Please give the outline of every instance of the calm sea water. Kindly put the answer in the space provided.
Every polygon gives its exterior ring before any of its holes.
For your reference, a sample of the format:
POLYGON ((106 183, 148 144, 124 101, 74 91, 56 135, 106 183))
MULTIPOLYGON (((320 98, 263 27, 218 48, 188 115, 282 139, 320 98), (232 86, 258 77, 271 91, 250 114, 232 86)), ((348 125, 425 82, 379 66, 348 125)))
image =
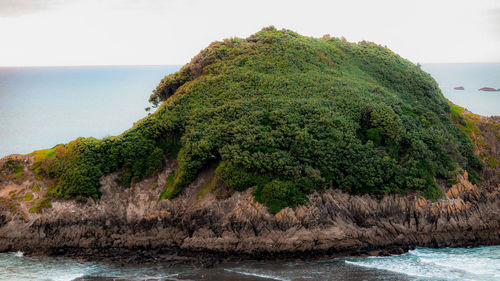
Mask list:
POLYGON ((180 66, 122 66, 118 67, 62 67, 0 68, 0 157, 16 153, 29 153, 37 149, 49 148, 60 143, 66 143, 78 137, 92 137, 100 138, 111 135, 116 135, 131 127, 133 123, 146 115, 144 108, 150 105, 147 101, 152 91, 165 75, 177 71, 180 66))
POLYGON ((490 64, 423 64, 422 69, 432 75, 438 83, 445 97, 454 103, 465 108, 474 113, 486 116, 496 115, 500 115, 500 92, 490 92, 478 91, 478 89, 485 87, 500 89, 500 63, 492 63, 490 64), (455 90, 453 88, 463 86, 465 90, 455 90))
MULTIPOLYGON (((48 148, 60 143, 65 143, 78 137, 101 137, 118 134, 146 115, 144 108, 148 106, 147 100, 151 92, 165 75, 177 71, 180 66, 133 66, 129 67, 68 67, 46 68, 0 68, 0 157, 14 153, 28 153, 36 149, 48 148)), ((218 265, 210 269, 203 269, 183 266, 178 268, 160 264, 152 266, 118 266, 93 263, 84 263, 62 258, 26 257, 19 253, 0 253, 0 280, 112 280, 117 278, 128 280, 343 280, 353 281, 364 280, 500 280, 500 246, 469 249, 418 249, 402 255, 388 257, 348 258, 309 262, 254 262, 218 265)), ((478 88, 487 87, 500 88, 500 64, 423 64, 423 69, 432 75, 438 82, 445 96, 453 102, 481 115, 500 115, 500 92, 479 92, 478 88), (464 91, 452 90, 463 85, 464 91)))
POLYGON ((500 280, 500 246, 491 246, 468 249, 458 248, 432 249, 420 248, 401 255, 387 257, 345 258, 306 262, 253 262, 220 264, 208 269, 189 266, 175 267, 169 267, 163 264, 135 266, 118 266, 93 263, 84 263, 62 258, 32 257, 25 257, 20 253, 6 253, 0 254, 0 280, 53 280, 57 281, 70 280, 210 280, 229 281, 288 280, 306 281, 325 280, 353 281, 398 280, 409 281, 468 280, 487 281, 500 280))

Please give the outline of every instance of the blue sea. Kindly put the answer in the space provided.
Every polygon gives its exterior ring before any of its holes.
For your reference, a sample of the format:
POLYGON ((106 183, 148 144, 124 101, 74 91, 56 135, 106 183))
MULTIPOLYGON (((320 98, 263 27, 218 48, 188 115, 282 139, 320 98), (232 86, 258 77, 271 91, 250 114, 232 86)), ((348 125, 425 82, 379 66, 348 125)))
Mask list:
POLYGON ((203 268, 183 265, 173 267, 161 264, 149 265, 123 265, 101 264, 89 262, 80 262, 64 258, 32 257, 26 257, 21 253, 0 253, 0 280, 24 280, 28 281, 45 280, 61 281, 66 280, 94 280, 206 280, 229 281, 291 280, 304 281, 328 280, 351 281, 399 280, 406 281, 434 281, 465 280, 489 281, 500 280, 500 246, 491 246, 467 249, 459 248, 430 249, 426 248, 418 248, 405 254, 386 257, 364 257, 340 258, 316 261, 272 262, 247 262, 218 264, 211 268, 203 268))
POLYGON ((467 64, 426 64, 422 65, 422 69, 432 75, 437 82, 445 97, 459 106, 467 108, 471 112, 485 116, 500 115, 500 91, 496 92, 491 92, 479 91, 480 88, 487 87, 500 89, 500 63, 480 64, 469 63, 467 64), (464 87, 464 90, 454 90, 455 87, 464 87))
POLYGON ((0 68, 0 157, 15 153, 26 154, 38 149, 49 148, 61 143, 66 143, 79 137, 91 137, 101 138, 107 136, 119 134, 132 126, 134 122, 147 115, 145 108, 149 106, 148 98, 164 76, 178 70, 180 66, 112 66, 110 67, 40 67, 18 68, 0 68))
MULTIPOLYGON (((147 100, 152 91, 165 75, 177 71, 181 66, 122 66, 118 67, 66 67, 0 68, 0 157, 15 153, 27 153, 70 141, 78 137, 102 137, 119 134, 132 126, 135 121, 147 115, 144 108, 150 106, 147 100)), ((420 248, 401 255, 387 257, 345 258, 305 262, 252 262, 223 264, 207 269, 187 266, 175 267, 159 264, 152 266, 127 266, 82 262, 63 258, 27 257, 20 253, 0 253, 0 280, 232 280, 346 280, 350 281, 371 280, 500 280, 500 245, 467 249, 432 249, 420 248)), ((436 79, 445 97, 454 103, 480 115, 500 115, 500 92, 482 92, 477 89, 484 87, 500 88, 500 64, 426 64, 421 67, 436 79), (466 89, 461 91, 453 89, 460 86, 466 89)))

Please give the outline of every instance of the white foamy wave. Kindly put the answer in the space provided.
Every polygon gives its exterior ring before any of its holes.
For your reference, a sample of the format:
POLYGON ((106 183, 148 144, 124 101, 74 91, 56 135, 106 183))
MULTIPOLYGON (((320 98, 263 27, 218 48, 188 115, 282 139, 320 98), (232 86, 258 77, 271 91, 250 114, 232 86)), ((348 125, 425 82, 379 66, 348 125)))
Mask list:
POLYGON ((402 255, 397 255, 389 257, 380 257, 360 258, 346 259, 344 263, 365 267, 395 272, 415 277, 445 280, 497 280, 500 275, 500 246, 495 246, 491 247, 483 247, 468 249, 431 249, 421 248, 414 250, 402 255))
POLYGON ((482 275, 489 274, 495 276, 495 273, 498 272, 498 268, 494 268, 492 263, 486 263, 481 261, 477 261, 472 259, 467 259, 470 261, 459 259, 451 259, 447 260, 441 259, 437 260, 433 259, 420 258, 422 262, 431 263, 438 266, 452 268, 450 269, 462 270, 474 274, 482 275))
MULTIPOLYGON (((491 246, 469 249, 430 249, 420 248, 402 255, 396 255, 388 257, 346 258, 309 262, 305 261, 288 263, 279 262, 224 264, 214 269, 217 271, 221 269, 251 279, 263 278, 283 281, 294 280, 306 281, 311 280, 345 280, 350 278, 354 275, 359 275, 359 279, 354 280, 384 280, 396 280, 441 281, 445 280, 500 281, 500 246, 491 246)), ((135 265, 117 266, 112 264, 84 263, 69 259, 44 257, 28 257, 18 253, 0 253, 0 280, 59 281, 73 280, 79 277, 87 276, 92 277, 114 278, 123 280, 185 280, 194 276, 200 276, 213 269, 205 269, 201 270, 190 267, 171 267, 167 265, 156 264, 152 265, 135 265)), ((219 276, 217 272, 209 272, 214 276, 219 276)), ((227 277, 227 272, 221 274, 227 277)))
POLYGON ((82 277, 86 274, 80 273, 77 273, 73 274, 60 274, 57 276, 53 276, 48 280, 59 281, 69 281, 74 280, 78 278, 82 277))
POLYGON ((245 271, 240 270, 228 269, 223 269, 226 271, 230 272, 244 275, 257 277, 270 279, 284 281, 291 281, 291 279, 288 279, 283 277, 265 274, 261 273, 245 271))
POLYGON ((0 280, 7 280, 30 281, 39 280, 62 281, 69 281, 84 276, 85 268, 79 263, 73 261, 69 262, 65 260, 54 258, 53 259, 42 257, 25 257, 22 251, 0 254, 0 280))
POLYGON ((434 250, 421 253, 422 251, 415 253, 417 255, 424 255, 426 258, 421 258, 423 261, 430 262, 439 266, 465 271, 469 273, 484 276, 498 277, 500 274, 500 247, 496 246, 492 247, 483 247, 468 249, 444 249, 441 251, 434 250), (431 255, 433 251, 435 255, 431 255))
POLYGON ((363 267, 390 271, 398 273, 417 277, 428 278, 438 277, 439 278, 443 278, 446 276, 436 276, 436 273, 431 271, 425 270, 419 270, 419 268, 411 265, 412 264, 400 263, 401 264, 390 262, 391 261, 383 262, 378 261, 370 262, 354 261, 350 261, 346 260, 345 263, 363 267))

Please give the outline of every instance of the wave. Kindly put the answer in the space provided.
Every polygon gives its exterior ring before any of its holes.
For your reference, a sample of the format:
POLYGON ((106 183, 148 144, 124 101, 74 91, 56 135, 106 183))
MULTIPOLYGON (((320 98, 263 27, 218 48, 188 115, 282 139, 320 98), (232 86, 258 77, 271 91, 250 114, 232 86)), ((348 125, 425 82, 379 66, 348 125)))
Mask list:
POLYGON ((430 278, 439 277, 432 273, 427 274, 423 271, 419 271, 418 268, 403 264, 391 263, 371 263, 351 261, 346 260, 345 263, 357 266, 368 268, 383 270, 389 271, 406 275, 425 278, 430 278))
POLYGON ((244 275, 257 277, 270 279, 284 281, 291 281, 291 279, 289 279, 282 277, 260 273, 250 272, 246 271, 242 271, 231 269, 224 269, 225 271, 235 273, 244 275))
MULTIPOLYGON (((222 265, 216 269, 249 277, 283 281, 294 280, 356 280, 426 280, 439 281, 447 280, 496 281, 500 280, 500 246, 491 246, 467 249, 434 249, 420 248, 401 255, 395 255, 387 257, 359 257, 339 258, 326 260, 284 263, 280 262, 229 264, 222 265)), ((47 280, 60 281, 73 280, 80 277, 104 277, 131 280, 185 280, 194 276, 200 276, 213 269, 198 269, 183 266, 178 268, 160 265, 116 266, 111 264, 83 263, 64 258, 34 257, 25 256, 20 252, 0 253, 0 280, 47 280)), ((222 272, 209 272, 215 277, 222 272)), ((223 272, 221 276, 228 277, 223 272)))
POLYGON ((420 278, 428 278, 432 280, 490 280, 497 280, 500 275, 500 246, 492 246, 467 249, 462 248, 452 249, 448 248, 442 249, 435 249, 419 248, 402 255, 396 255, 388 257, 353 258, 345 259, 346 264, 389 271, 416 277, 417 281, 420 278))
POLYGON ((418 256, 422 262, 432 263, 439 266, 464 271, 472 274, 494 276, 500 274, 500 246, 495 246, 491 247, 483 247, 468 249, 461 249, 457 248, 453 249, 447 248, 441 250, 429 249, 417 250, 411 254, 418 256))

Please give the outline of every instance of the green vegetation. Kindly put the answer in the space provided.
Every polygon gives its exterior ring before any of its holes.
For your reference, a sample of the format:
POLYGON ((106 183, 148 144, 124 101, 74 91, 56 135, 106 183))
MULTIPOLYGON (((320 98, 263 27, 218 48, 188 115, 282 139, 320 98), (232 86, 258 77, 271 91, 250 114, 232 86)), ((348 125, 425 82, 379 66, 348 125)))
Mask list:
POLYGON ((36 172, 56 180, 56 185, 49 190, 51 196, 67 198, 75 198, 79 196, 96 198, 100 197, 99 186, 99 180, 104 174, 120 170, 119 181, 128 187, 133 182, 154 174, 163 166, 165 145, 168 139, 160 133, 158 126, 147 126, 153 119, 140 121, 141 126, 137 125, 119 137, 110 137, 100 140, 92 138, 80 138, 65 145, 56 146, 54 157, 49 157, 35 163, 33 167, 36 172))
POLYGON ((451 110, 450 112, 450 116, 454 122, 458 125, 461 131, 472 137, 474 133, 476 135, 480 134, 480 130, 479 130, 471 119, 473 118, 468 118, 464 117, 464 112, 465 112, 464 108, 455 105, 450 103, 451 110))
POLYGON ((37 192, 41 191, 40 190, 40 186, 37 184, 33 183, 30 187, 31 190, 37 192))
POLYGON ((3 167, 0 167, 0 173, 2 173, 6 172, 8 178, 13 179, 18 179, 23 177, 24 175, 24 168, 19 162, 19 161, 11 159, 9 159, 4 163, 3 167))
POLYGON ((45 196, 45 197, 34 203, 34 204, 29 210, 30 213, 42 213, 40 212, 44 209, 42 208, 52 208, 52 205, 49 198, 45 196))
POLYGON ((489 162, 488 160, 490 167, 495 168, 496 168, 498 164, 498 160, 493 157, 489 157, 489 162))
POLYGON ((166 182, 162 192, 159 197, 159 200, 166 199, 171 199, 175 197, 181 190, 181 189, 175 186, 174 181, 174 175, 173 173, 166 178, 166 182))
POLYGON ((24 198, 24 201, 31 201, 33 198, 33 194, 29 192, 27 193, 26 194, 24 198))
POLYGON ((216 185, 216 178, 214 177, 212 177, 205 185, 199 193, 198 191, 197 198, 197 199, 202 198, 208 193, 212 192, 215 189, 216 185))
POLYGON ((263 185, 259 185, 254 191, 255 198, 269 207, 269 212, 276 213, 283 208, 288 206, 293 207, 302 204, 306 204, 307 202, 306 192, 300 188, 300 185, 293 183, 295 182, 289 181, 273 180, 263 185))
POLYGON ((39 172, 54 179, 56 184, 51 190, 52 195, 62 197, 99 197, 99 179, 107 173, 118 172, 122 183, 127 185, 153 174, 161 168, 166 155, 177 159, 178 167, 174 175, 169 177, 160 198, 173 198, 211 161, 219 162, 215 174, 227 185, 237 190, 253 187, 256 199, 270 207, 273 213, 286 206, 295 206, 307 203, 306 194, 332 186, 354 194, 418 193, 431 198, 442 196, 435 179, 454 180, 458 172, 466 170, 475 175, 483 163, 474 155, 471 139, 452 122, 456 119, 461 122, 460 115, 446 101, 434 80, 417 66, 381 46, 366 41, 355 44, 327 36, 320 39, 305 37, 288 30, 277 30, 270 26, 244 40, 236 38, 213 43, 179 71, 164 78, 149 99, 158 109, 121 135, 100 140, 80 138, 66 145, 55 147, 54 155, 37 162, 35 166, 39 172))
MULTIPOLYGON (((450 117, 454 123, 458 126, 461 131, 469 137, 469 139, 477 141, 480 145, 486 148, 489 146, 484 143, 483 137, 479 137, 481 133, 476 123, 480 120, 478 116, 470 112, 466 112, 464 108, 458 106, 448 102, 451 108, 450 113, 450 117)), ((480 181, 480 177, 478 172, 482 167, 484 162, 475 163, 479 158, 474 159, 470 157, 473 160, 468 169, 470 181, 475 184, 480 181)), ((470 149, 462 152, 465 153, 470 153, 470 149)))
POLYGON ((35 156, 35 161, 40 161, 46 158, 48 158, 54 156, 55 152, 55 147, 54 147, 50 149, 38 150, 33 152, 27 155, 31 156, 35 156))

